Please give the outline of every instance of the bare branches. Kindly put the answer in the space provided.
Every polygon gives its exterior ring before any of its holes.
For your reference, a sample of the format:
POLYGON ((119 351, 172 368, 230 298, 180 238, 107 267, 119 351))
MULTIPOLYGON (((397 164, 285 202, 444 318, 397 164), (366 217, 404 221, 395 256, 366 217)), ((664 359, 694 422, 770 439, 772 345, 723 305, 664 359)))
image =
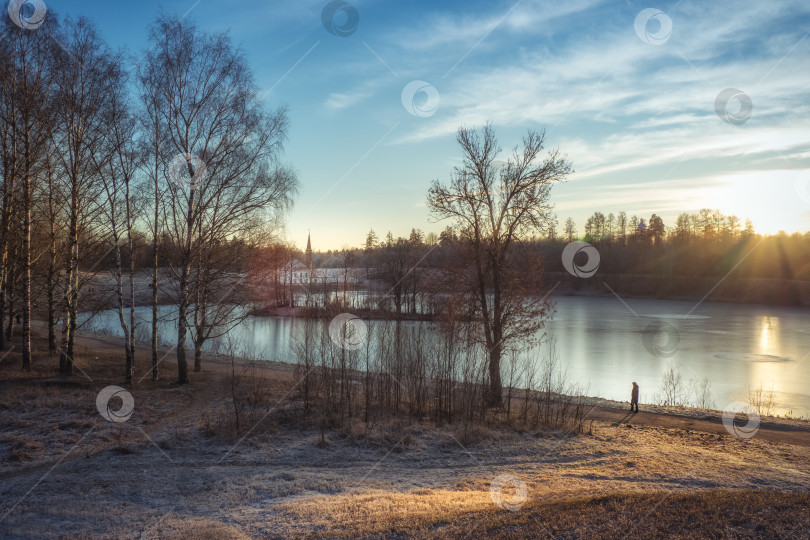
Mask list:
POLYGON ((178 356, 179 382, 188 382, 185 359, 186 329, 190 323, 195 350, 195 370, 199 370, 202 346, 207 339, 223 331, 242 318, 237 301, 248 278, 239 274, 247 264, 250 250, 240 249, 240 243, 255 231, 275 222, 275 217, 288 209, 297 190, 297 181, 293 172, 282 164, 279 158, 288 124, 285 108, 267 114, 258 99, 252 76, 241 53, 233 48, 227 35, 202 32, 191 23, 161 16, 152 28, 151 35, 154 46, 147 54, 139 78, 141 99, 149 121, 155 193, 155 230, 161 229, 172 245, 169 263, 179 283, 178 356))
POLYGON ((483 339, 488 351, 491 388, 487 403, 499 406, 501 401, 500 360, 502 351, 512 343, 531 344, 533 335, 541 328, 549 310, 547 301, 534 304, 527 299, 525 290, 516 272, 539 270, 536 261, 527 261, 519 267, 512 248, 536 232, 544 230, 553 218, 553 205, 549 202, 551 186, 573 172, 570 163, 556 150, 551 151, 540 161, 545 136, 544 132, 529 131, 522 141, 522 146, 516 146, 505 163, 496 161, 501 151, 491 125, 487 124, 480 132, 463 127, 458 130, 457 140, 462 150, 462 165, 455 168, 448 186, 435 180, 428 191, 427 205, 437 220, 452 219, 459 232, 461 247, 466 256, 462 265, 462 274, 468 277, 472 274, 467 293, 482 329, 483 339))

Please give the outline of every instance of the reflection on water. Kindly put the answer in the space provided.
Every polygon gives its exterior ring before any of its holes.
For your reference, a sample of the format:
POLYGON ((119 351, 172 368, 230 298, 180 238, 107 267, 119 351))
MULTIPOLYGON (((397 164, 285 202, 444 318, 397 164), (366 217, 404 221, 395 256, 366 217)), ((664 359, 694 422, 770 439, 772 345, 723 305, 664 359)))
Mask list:
POLYGON ((779 319, 771 316, 761 316, 759 322, 761 328, 760 339, 760 350, 768 350, 772 340, 772 335, 779 332, 779 319))
MULTIPOLYGON (((790 412, 796 416, 810 417, 810 330, 804 309, 711 303, 703 303, 686 318, 695 305, 688 302, 649 300, 625 300, 626 305, 612 298, 558 297, 556 314, 545 330, 546 334, 555 338, 557 352, 567 368, 570 380, 587 386, 588 394, 628 402, 632 381, 639 383, 642 403, 655 401, 661 377, 671 364, 678 368, 685 382, 706 378, 711 381, 715 408, 722 409, 735 400, 748 401, 748 388, 773 389, 779 414, 790 412), (657 319, 676 329, 679 339, 676 350, 669 356, 657 356, 646 349, 642 337, 646 328, 657 319)), ((231 332, 232 343, 238 344, 242 352, 256 358, 293 362, 290 350, 291 334, 302 325, 300 320, 277 317, 250 317, 231 332)), ((164 344, 173 345, 176 339, 174 308, 165 306, 160 308, 159 340, 164 344)), ((85 326, 95 331, 117 335, 121 333, 116 311, 108 311, 98 315, 85 326)), ((137 331, 140 340, 148 341, 151 324, 151 308, 140 308, 135 311, 140 320, 137 331)), ((206 349, 222 351, 226 344, 222 338, 207 343, 206 349)), ((541 349, 530 354, 537 356, 547 353, 541 349)), ((327 331, 328 321, 322 321, 322 331, 327 331)), ((371 328, 384 323, 371 321, 371 328)), ((434 325, 423 322, 433 331, 434 325)))

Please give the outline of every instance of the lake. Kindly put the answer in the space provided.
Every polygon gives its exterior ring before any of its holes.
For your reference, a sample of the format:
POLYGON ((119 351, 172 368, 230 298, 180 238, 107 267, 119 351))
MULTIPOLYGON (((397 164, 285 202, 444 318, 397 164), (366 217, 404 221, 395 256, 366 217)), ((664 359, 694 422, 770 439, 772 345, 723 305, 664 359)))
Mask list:
MULTIPOLYGON (((640 402, 654 402, 664 373, 673 364, 686 382, 706 378, 710 381, 714 408, 722 409, 735 400, 748 401, 748 387, 773 389, 776 403, 775 413, 810 417, 810 329, 806 309, 706 302, 698 306, 693 302, 581 297, 556 297, 556 314, 544 330, 555 339, 557 352, 568 370, 569 379, 586 386, 588 395, 628 402, 632 381, 640 384, 640 402)), ((290 350, 291 334, 303 321, 279 317, 250 317, 232 331, 232 339, 261 359, 294 362, 290 350)), ((82 329, 112 335, 121 335, 117 312, 113 310, 97 314, 82 329)), ((161 306, 160 341, 172 346, 176 339, 175 323, 172 319, 173 306, 161 306)), ((139 319, 138 338, 148 342, 152 309, 144 307, 135 310, 139 319)), ((213 339, 205 348, 211 350, 222 344, 213 339)), ((384 323, 371 321, 370 326, 384 323)))

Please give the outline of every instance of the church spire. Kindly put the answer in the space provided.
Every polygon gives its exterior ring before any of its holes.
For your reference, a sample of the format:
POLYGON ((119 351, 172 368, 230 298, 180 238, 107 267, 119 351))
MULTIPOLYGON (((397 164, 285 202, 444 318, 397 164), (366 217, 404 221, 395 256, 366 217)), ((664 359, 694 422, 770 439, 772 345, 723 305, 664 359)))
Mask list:
POLYGON ((312 269, 312 253, 310 233, 308 229, 308 235, 307 244, 305 252, 305 259, 307 268, 311 271, 312 269))

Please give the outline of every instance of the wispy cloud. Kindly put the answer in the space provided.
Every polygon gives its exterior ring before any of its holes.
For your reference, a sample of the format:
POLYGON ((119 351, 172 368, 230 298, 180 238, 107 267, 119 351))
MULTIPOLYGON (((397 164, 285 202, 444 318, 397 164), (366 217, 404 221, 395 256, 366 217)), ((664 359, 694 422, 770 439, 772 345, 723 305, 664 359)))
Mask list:
POLYGON ((450 8, 427 11, 420 16, 415 24, 398 29, 391 34, 390 41, 405 50, 418 51, 435 50, 449 44, 460 48, 469 47, 497 25, 498 31, 510 36, 528 34, 552 33, 555 28, 548 23, 583 12, 600 4, 604 4, 604 0, 574 0, 556 4, 535 0, 524 0, 515 7, 517 0, 505 0, 507 1, 488 4, 480 10, 450 8), (503 19, 504 13, 509 11, 511 7, 515 8, 503 19))
POLYGON ((336 110, 348 108, 368 98, 372 95, 371 91, 366 90, 364 91, 358 91, 347 93, 331 93, 326 100, 325 105, 327 108, 336 110))
MULTIPOLYGON (((687 153, 699 158, 711 154, 725 156, 772 150, 782 144, 793 145, 810 138, 796 121, 808 112, 808 89, 805 71, 809 46, 782 60, 788 42, 784 35, 760 30, 781 23, 786 14, 754 3, 752 13, 724 13, 718 20, 716 10, 691 15, 697 34, 693 39, 674 40, 661 47, 651 47, 636 38, 629 23, 626 29, 603 35, 601 40, 583 40, 563 51, 540 50, 520 56, 507 64, 489 67, 452 79, 442 91, 442 111, 435 118, 405 135, 399 142, 410 143, 451 134, 460 126, 492 121, 501 126, 553 126, 564 119, 567 124, 612 123, 611 135, 590 139, 588 152, 578 158, 596 173, 680 159, 687 153), (750 88, 755 114, 748 125, 741 129, 723 123, 714 113, 714 99, 722 89, 732 87, 750 88), (762 46, 758 56, 736 58, 715 42, 751 34, 750 24, 760 29, 758 39, 762 46), (782 66, 771 77, 759 80, 779 60, 782 66), (685 61, 681 56, 692 55, 700 60, 685 61)), ((685 19, 681 23, 683 35, 691 31, 685 19)))

